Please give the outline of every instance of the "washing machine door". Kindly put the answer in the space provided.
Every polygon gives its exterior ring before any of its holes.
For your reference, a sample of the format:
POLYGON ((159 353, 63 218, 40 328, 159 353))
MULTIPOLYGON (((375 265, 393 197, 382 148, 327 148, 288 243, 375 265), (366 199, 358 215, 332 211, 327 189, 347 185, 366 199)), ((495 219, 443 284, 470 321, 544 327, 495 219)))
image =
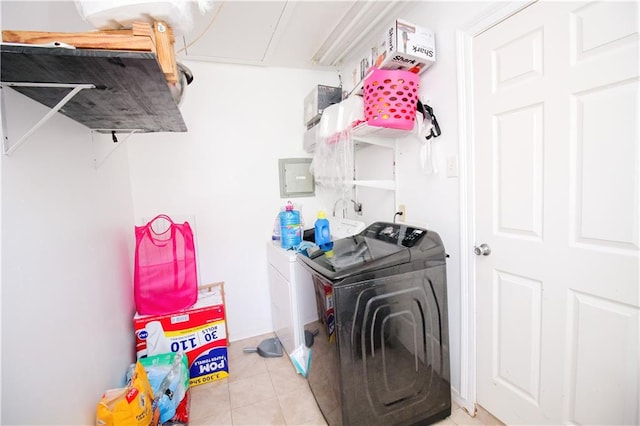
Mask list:
POLYGON ((450 415, 450 381, 448 343, 448 333, 445 266, 362 281, 335 289, 336 340, 338 344, 342 414, 344 424, 390 425, 426 424, 450 415))

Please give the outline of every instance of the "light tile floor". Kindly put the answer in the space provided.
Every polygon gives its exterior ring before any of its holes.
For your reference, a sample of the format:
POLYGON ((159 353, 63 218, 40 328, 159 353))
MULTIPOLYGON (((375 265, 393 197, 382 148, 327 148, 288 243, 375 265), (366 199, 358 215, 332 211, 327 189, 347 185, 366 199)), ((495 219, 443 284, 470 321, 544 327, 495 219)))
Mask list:
MULTIPOLYGON (((242 425, 326 425, 326 424, 305 379, 296 373, 287 356, 275 358, 264 358, 255 353, 243 353, 244 347, 255 347, 263 340, 274 335, 269 334, 231 343, 228 350, 229 368, 230 377, 206 385, 196 386, 191 389, 190 426, 242 425)), ((502 425, 502 423, 483 410, 479 410, 475 417, 471 417, 454 402, 451 416, 438 423, 445 425, 502 425)))

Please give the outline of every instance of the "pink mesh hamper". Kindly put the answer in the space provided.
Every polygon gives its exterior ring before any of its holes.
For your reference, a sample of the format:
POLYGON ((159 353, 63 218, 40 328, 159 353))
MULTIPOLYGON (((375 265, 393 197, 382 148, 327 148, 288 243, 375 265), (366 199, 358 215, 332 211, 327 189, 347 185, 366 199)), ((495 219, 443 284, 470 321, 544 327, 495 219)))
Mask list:
POLYGON ((365 79, 363 89, 364 96, 365 118, 368 124, 373 126, 405 130, 412 130, 415 120, 415 114, 418 96, 419 82, 419 76, 409 71, 401 70, 382 70, 374 67, 365 79))
POLYGON ((171 313, 191 307, 197 301, 197 278, 194 241, 193 235, 188 222, 181 224, 174 223, 169 216, 159 215, 143 226, 135 226, 136 243, 134 273, 134 296, 137 312, 143 315, 157 315, 171 313), (168 225, 167 229, 161 232, 155 232, 153 224, 156 223, 156 230, 163 221, 168 225))

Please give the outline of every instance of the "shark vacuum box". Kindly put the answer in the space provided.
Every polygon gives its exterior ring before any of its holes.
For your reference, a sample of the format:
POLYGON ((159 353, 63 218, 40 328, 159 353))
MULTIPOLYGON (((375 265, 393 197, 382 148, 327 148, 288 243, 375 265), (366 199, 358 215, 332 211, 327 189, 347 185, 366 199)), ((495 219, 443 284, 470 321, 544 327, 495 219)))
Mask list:
POLYGON ((432 30, 422 27, 401 19, 397 19, 392 26, 388 28, 382 41, 376 46, 372 48, 372 65, 382 69, 397 69, 408 70, 414 72, 421 73, 433 65, 436 59, 435 35, 432 30))

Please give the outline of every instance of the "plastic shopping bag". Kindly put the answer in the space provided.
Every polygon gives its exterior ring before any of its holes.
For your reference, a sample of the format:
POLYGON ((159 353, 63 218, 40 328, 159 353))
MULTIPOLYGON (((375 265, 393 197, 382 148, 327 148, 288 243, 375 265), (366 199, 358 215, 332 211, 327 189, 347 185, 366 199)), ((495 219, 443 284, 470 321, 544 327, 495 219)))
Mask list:
POLYGON ((143 365, 153 391, 160 413, 160 423, 164 423, 172 419, 176 414, 177 409, 180 403, 184 398, 189 385, 189 370, 187 356, 183 353, 164 353, 156 355, 140 358, 139 362, 143 365))
POLYGON ((301 375, 306 378, 308 373, 311 362, 311 349, 304 345, 300 345, 294 350, 290 356, 290 358, 297 372, 301 375))
POLYGON ((133 373, 125 388, 106 390, 97 406, 96 415, 96 426, 143 426, 158 425, 159 413, 154 403, 153 392, 144 369, 141 363, 137 362, 133 373))

